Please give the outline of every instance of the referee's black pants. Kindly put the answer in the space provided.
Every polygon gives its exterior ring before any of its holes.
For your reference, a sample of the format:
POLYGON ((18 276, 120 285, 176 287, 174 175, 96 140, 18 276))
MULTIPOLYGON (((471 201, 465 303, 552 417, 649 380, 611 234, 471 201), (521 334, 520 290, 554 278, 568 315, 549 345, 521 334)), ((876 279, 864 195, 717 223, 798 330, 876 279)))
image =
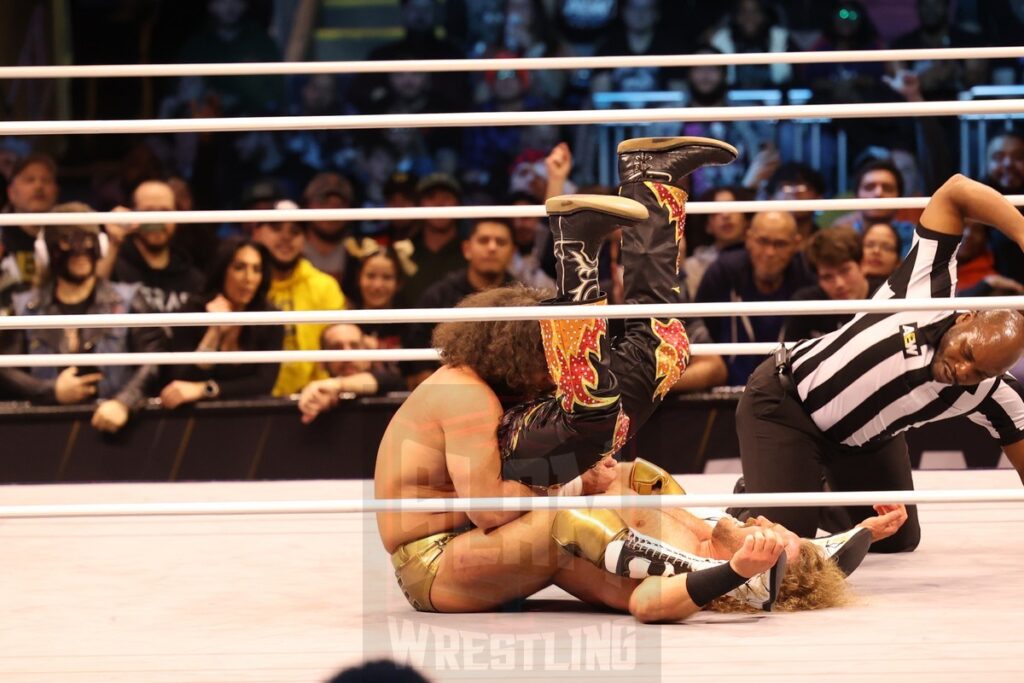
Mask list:
MULTIPOLYGON (((885 490, 913 490, 911 467, 905 438, 901 435, 877 445, 858 447, 843 446, 830 440, 818 429, 798 401, 786 391, 776 372, 774 358, 769 358, 752 373, 737 409, 736 419, 746 491, 750 493, 781 492, 813 492, 823 490, 823 475, 832 491, 885 490)), ((878 513, 866 505, 827 508, 802 507, 784 508, 752 508, 750 516, 762 515, 805 537, 814 537, 819 526, 829 531, 840 531, 878 513)), ((916 506, 907 506, 908 519, 896 534, 871 546, 872 552, 909 552, 916 548, 920 540, 920 528, 916 506)))

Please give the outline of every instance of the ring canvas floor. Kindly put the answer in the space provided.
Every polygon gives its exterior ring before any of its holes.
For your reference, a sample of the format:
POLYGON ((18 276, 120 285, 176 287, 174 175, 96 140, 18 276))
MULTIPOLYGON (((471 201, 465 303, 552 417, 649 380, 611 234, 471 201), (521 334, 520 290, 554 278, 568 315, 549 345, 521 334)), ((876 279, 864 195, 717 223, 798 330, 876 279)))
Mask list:
MULTIPOLYGON (((323 682, 341 667, 383 655, 416 662, 430 680, 545 681, 807 680, 852 681, 1019 681, 1024 673, 1024 580, 1024 507, 1010 504, 935 504, 921 507, 923 542, 915 554, 869 557, 850 580, 858 598, 851 607, 812 613, 741 616, 701 614, 682 624, 643 627, 626 615, 593 611, 554 587, 527 601, 523 612, 467 615, 420 614, 411 610, 395 584, 372 518, 362 515, 287 515, 13 520, 0 518, 0 681, 23 683, 323 682)), ((0 504, 198 500, 279 500, 365 497, 371 494, 368 481, 192 484, 110 484, 0 487, 0 504)), ((919 489, 971 489, 1021 486, 1015 471, 918 471, 914 476, 919 489)), ((685 476, 684 483, 692 493, 729 492, 736 475, 685 476)))

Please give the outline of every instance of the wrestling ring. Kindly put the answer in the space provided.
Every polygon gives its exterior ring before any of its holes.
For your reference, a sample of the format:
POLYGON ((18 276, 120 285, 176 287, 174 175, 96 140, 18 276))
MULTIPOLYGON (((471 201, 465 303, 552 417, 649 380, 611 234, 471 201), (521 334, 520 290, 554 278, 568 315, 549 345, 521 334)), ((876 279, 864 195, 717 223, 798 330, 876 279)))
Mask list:
MULTIPOLYGON (((1017 682, 1022 674, 1024 583, 1019 580, 1024 560, 1024 491, 1014 470, 952 472, 916 471, 915 491, 764 495, 760 502, 769 505, 869 502, 919 502, 923 541, 913 554, 869 556, 850 582, 858 598, 850 606, 818 612, 740 616, 702 612, 679 625, 641 625, 628 615, 597 611, 550 587, 521 604, 522 611, 457 615, 413 612, 394 581, 388 556, 379 541, 373 510, 588 506, 594 501, 565 498, 429 500, 373 500, 372 482, 348 481, 0 486, 0 546, 4 551, 0 599, 7 615, 0 630, 0 682, 304 682, 324 680, 340 668, 383 656, 409 662, 434 681, 481 680, 565 681, 788 680, 958 682, 968 677, 1017 682)), ((528 113, 515 115, 296 117, 146 121, 0 122, 0 135, 22 135, 406 126, 442 126, 832 117, 1024 113, 1024 99, 975 102, 528 113)), ((0 329, 379 321, 395 322, 586 317, 573 307, 502 309, 0 317, 0 329)), ((608 66, 596 58, 438 62, 32 67, 0 67, 0 78, 112 77, 420 70, 480 70, 608 66)), ((543 207, 462 207, 450 209, 393 209, 70 214, 0 214, 1 225, 153 221, 185 223, 543 215, 543 207)), ((251 352, 2 356, 3 366, 279 362, 283 360, 419 360, 437 358, 432 348, 392 351, 251 352)), ((798 314, 847 311, 952 310, 953 300, 606 307, 607 317, 798 314)), ((941 51, 714 55, 614 59, 614 66, 718 64, 1024 56, 1024 48, 941 51)), ((690 203, 688 212, 863 209, 872 206, 921 208, 925 199, 690 203)), ((645 497, 639 504, 722 506, 750 501, 729 494, 735 474, 685 476, 687 498, 645 497)), ((1024 307, 1024 297, 956 299, 955 309, 1024 307)), ((693 353, 766 354, 773 344, 694 346, 693 353)))

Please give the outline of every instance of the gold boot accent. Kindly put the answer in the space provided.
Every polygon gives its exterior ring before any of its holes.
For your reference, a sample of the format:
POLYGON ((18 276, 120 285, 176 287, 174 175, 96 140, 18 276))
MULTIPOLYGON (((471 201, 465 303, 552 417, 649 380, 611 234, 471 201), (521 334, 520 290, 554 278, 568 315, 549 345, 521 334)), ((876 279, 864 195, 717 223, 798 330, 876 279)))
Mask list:
POLYGON ((738 154, 737 149, 732 145, 716 139, 704 137, 684 136, 686 137, 656 137, 636 138, 625 140, 619 143, 616 152, 620 154, 634 152, 658 152, 672 150, 682 147, 704 147, 721 150, 735 158, 738 154))
POLYGON ((683 495, 687 492, 679 484, 667 471, 651 462, 638 458, 634 462, 630 477, 630 489, 641 495, 683 495))
POLYGON ((579 195, 561 195, 549 198, 545 203, 546 212, 549 216, 566 215, 580 211, 589 210, 632 221, 648 219, 648 209, 636 201, 630 199, 612 195, 579 195))
POLYGON ((628 534, 629 528, 615 511, 605 509, 589 510, 572 509, 559 511, 552 522, 551 535, 555 542, 572 554, 585 559, 601 568, 605 567, 605 550, 611 542, 624 538, 628 534))

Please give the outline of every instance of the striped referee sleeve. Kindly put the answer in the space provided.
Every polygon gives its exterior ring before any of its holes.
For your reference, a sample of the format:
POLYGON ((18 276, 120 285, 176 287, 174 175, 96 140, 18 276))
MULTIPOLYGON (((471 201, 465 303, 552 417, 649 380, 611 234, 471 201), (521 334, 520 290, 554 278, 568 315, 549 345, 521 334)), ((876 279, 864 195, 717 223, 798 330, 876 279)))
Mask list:
POLYGON ((1010 375, 1004 375, 989 394, 968 417, 974 422, 988 429, 994 438, 997 438, 1003 447, 1024 440, 1024 387, 1010 375))
POLYGON ((875 294, 874 299, 909 298, 938 298, 954 296, 956 287, 956 254, 961 240, 957 236, 933 231, 919 224, 916 229, 913 246, 905 259, 882 287, 875 294))

